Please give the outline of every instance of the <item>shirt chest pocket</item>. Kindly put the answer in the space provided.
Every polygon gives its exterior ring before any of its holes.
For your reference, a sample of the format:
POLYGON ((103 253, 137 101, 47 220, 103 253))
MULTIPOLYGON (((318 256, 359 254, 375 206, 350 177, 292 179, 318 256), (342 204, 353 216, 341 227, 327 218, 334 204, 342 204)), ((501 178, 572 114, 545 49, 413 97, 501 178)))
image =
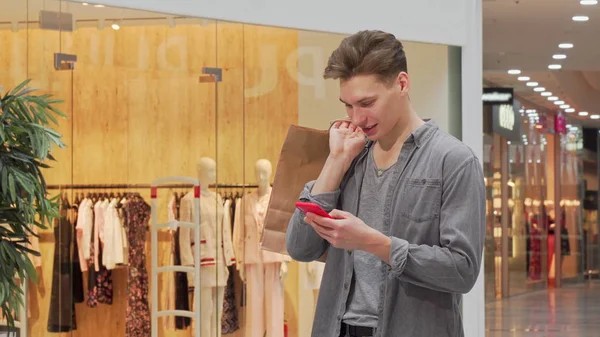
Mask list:
POLYGON ((414 222, 424 222, 432 220, 439 217, 441 205, 442 183, 442 179, 428 178, 408 178, 403 184, 401 188, 400 203, 400 211, 401 215, 414 222))

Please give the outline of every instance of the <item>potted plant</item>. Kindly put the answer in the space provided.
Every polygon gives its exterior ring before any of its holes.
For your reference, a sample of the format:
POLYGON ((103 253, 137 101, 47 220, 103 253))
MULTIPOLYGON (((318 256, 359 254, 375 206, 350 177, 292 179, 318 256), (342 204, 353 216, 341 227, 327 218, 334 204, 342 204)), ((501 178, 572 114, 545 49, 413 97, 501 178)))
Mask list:
POLYGON ((35 95, 36 89, 29 88, 30 80, 26 80, 2 97, 0 92, 0 308, 2 317, 9 327, 14 327, 14 319, 24 300, 20 283, 29 280, 37 281, 37 275, 28 254, 39 256, 39 252, 31 250, 28 246, 31 235, 35 235, 32 226, 44 228, 58 216, 59 204, 59 196, 48 198, 46 184, 42 170, 49 167, 44 161, 54 160, 51 153, 54 146, 65 147, 60 134, 47 125, 58 123, 56 117, 67 117, 53 105, 63 102, 53 98, 51 94, 35 95))

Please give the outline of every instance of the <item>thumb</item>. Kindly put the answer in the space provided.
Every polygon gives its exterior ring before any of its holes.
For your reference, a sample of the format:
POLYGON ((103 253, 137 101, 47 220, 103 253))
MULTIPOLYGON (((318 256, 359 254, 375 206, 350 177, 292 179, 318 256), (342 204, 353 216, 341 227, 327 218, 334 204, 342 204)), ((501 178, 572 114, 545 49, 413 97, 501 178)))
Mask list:
POLYGON ((350 217, 351 215, 350 213, 336 209, 334 209, 329 213, 333 218, 340 219, 345 219, 350 217))

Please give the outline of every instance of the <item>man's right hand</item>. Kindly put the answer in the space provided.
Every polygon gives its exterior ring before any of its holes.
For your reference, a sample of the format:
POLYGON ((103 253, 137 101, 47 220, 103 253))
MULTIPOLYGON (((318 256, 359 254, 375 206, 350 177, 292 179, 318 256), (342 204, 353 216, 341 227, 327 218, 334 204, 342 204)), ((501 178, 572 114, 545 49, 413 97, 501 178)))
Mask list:
POLYGON ((330 156, 338 158, 343 158, 351 162, 361 151, 364 147, 365 143, 365 136, 361 129, 346 121, 336 121, 331 127, 329 133, 329 138, 330 156))
POLYGON ((338 188, 345 173, 348 169, 354 159, 363 149, 365 145, 365 136, 361 129, 345 121, 337 121, 331 127, 329 133, 329 139, 330 153, 320 174, 312 188, 311 193, 316 194, 333 191, 338 188))

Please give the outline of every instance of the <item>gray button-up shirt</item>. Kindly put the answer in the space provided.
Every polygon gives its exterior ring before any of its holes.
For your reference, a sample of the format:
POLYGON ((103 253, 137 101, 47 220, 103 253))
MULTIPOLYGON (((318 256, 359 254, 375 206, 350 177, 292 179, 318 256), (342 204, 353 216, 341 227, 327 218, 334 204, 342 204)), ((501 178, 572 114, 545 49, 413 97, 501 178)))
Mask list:
MULTIPOLYGON (((430 120, 411 134, 404 144, 393 172, 395 184, 391 186, 381 209, 384 217, 384 233, 392 239, 390 265, 382 264, 384 280, 379 299, 377 337, 457 337, 464 336, 460 310, 462 294, 468 292, 474 285, 480 270, 485 232, 485 190, 482 167, 472 150, 454 137, 439 129, 435 122, 430 120)), ((296 210, 289 224, 286 237, 287 249, 292 258, 306 262, 315 260, 328 253, 312 330, 312 337, 339 337, 341 321, 346 308, 353 271, 353 253, 332 246, 303 221, 304 214, 296 210)), ((300 200, 315 202, 328 211, 336 208, 356 214, 365 169, 367 149, 373 142, 368 142, 364 150, 356 158, 336 191, 314 195, 310 194, 314 181, 308 182, 300 196, 300 200)))

